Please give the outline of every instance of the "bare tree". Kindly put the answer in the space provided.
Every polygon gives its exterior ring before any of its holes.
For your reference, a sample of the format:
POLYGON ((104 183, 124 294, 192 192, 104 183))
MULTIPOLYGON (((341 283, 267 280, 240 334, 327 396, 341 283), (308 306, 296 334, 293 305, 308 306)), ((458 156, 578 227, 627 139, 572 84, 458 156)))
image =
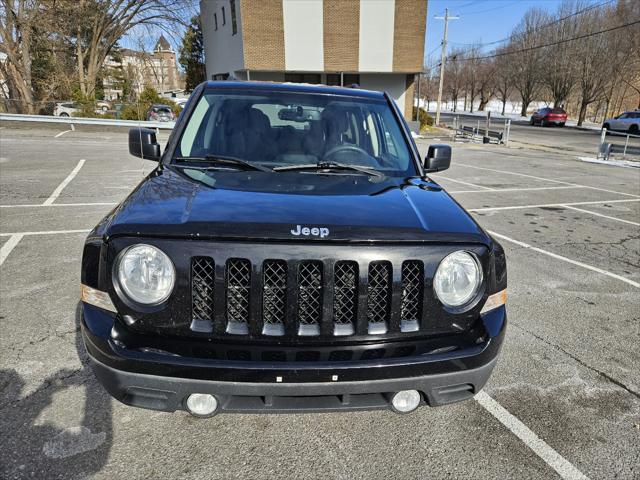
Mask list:
POLYGON ((496 81, 495 77, 496 69, 496 63, 484 58, 478 68, 478 89, 480 101, 478 108, 478 111, 484 111, 488 103, 494 95, 496 90, 496 81))
MULTIPOLYGON (((543 69, 542 82, 549 91, 555 107, 563 105, 569 97, 578 80, 578 66, 576 60, 576 52, 578 44, 571 42, 544 49, 545 59, 543 69)), ((579 31, 579 15, 574 14, 585 7, 584 2, 575 2, 571 0, 565 0, 558 9, 556 16, 565 20, 554 22, 545 29, 544 39, 546 43, 562 42, 577 35, 579 31)))
POLYGON ((32 31, 42 6, 40 0, 1 0, 0 7, 0 52, 7 54, 7 61, 0 63, 0 68, 6 81, 10 96, 18 101, 18 105, 15 105, 16 109, 25 113, 34 113, 35 109, 32 81, 32 62, 31 55, 32 31))
POLYGON ((514 31, 511 44, 514 53, 510 55, 510 62, 509 66, 512 70, 514 88, 519 93, 522 103, 521 116, 526 116, 529 104, 534 101, 541 91, 542 83, 541 71, 543 63, 543 53, 539 47, 542 34, 540 28, 548 19, 547 13, 538 9, 531 9, 525 13, 524 17, 514 31))
MULTIPOLYGON (((613 72, 612 52, 610 48, 610 38, 606 33, 587 37, 581 40, 580 47, 576 52, 577 57, 579 80, 578 84, 580 99, 578 122, 579 127, 584 122, 589 105, 603 98, 613 72)), ((605 10, 594 10, 580 16, 580 31, 584 34, 588 34, 597 30, 609 23, 605 10)))
POLYGON ((450 58, 447 63, 447 69, 445 75, 445 90, 448 96, 453 101, 453 112, 457 111, 457 104, 463 87, 464 55, 464 50, 455 50, 450 54, 450 58))
MULTIPOLYGON (((494 63, 495 67, 495 79, 494 83, 495 87, 495 92, 502 105, 501 114, 505 116, 506 104, 509 99, 510 99, 513 92, 513 84, 514 80, 513 75, 513 70, 510 65, 510 60, 508 55, 501 55, 496 58, 494 63)), ((506 54, 509 50, 509 46, 499 48, 496 53, 501 54, 506 54)))
POLYGON ((64 3, 59 6, 74 22, 77 27, 70 33, 70 41, 74 43, 77 65, 77 71, 81 93, 87 98, 95 97, 96 80, 105 60, 119 39, 130 30, 140 25, 152 25, 162 29, 171 29, 169 25, 180 21, 189 3, 184 0, 177 1, 165 0, 78 0, 76 4, 64 3))

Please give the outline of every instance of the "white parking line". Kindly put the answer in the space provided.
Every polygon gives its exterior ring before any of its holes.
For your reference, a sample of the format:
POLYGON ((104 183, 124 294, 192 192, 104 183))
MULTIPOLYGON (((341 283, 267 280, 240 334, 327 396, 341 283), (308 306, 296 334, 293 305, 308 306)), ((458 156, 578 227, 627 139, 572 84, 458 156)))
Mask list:
POLYGON ((474 397, 477 402, 515 435, 537 455, 543 460, 565 480, 588 480, 588 478, 573 465, 530 429, 522 422, 486 393, 481 391, 474 397))
POLYGON ((77 174, 84 164, 86 160, 82 158, 77 165, 72 171, 54 191, 47 200, 46 199, 42 206, 47 206, 52 204, 58 197, 63 190, 71 181, 77 174))
POLYGON ((569 209, 585 213, 604 218, 633 225, 640 226, 640 223, 631 221, 610 216, 606 215, 600 213, 571 206, 565 204, 563 206, 569 209))
POLYGON ((23 237, 23 234, 12 234, 9 239, 0 249, 0 265, 4 264, 3 263, 10 253, 15 247, 23 237))
POLYGON ((470 193, 492 193, 511 192, 518 191, 516 192, 525 191, 552 190, 568 189, 585 188, 581 186, 565 185, 567 186, 545 187, 514 188, 495 189, 483 190, 477 190, 455 191, 447 191, 451 194, 470 193))
POLYGON ((479 167, 471 165, 463 164, 456 164, 459 166, 489 171, 535 179, 547 182, 557 183, 566 185, 577 186, 590 189, 611 193, 628 196, 636 197, 640 198, 640 195, 606 189, 601 188, 588 185, 584 185, 575 183, 540 177, 532 175, 515 172, 493 169, 485 167, 479 167))
POLYGON ((87 233, 91 230, 87 229, 80 229, 76 230, 68 230, 46 231, 32 231, 22 232, 4 233, 0 233, 0 236, 12 236, 19 235, 23 236, 38 235, 49 235, 62 234, 83 233, 87 233))
POLYGON ((634 281, 627 278, 605 270, 559 255, 511 238, 501 234, 488 230, 487 230, 491 235, 503 240, 510 242, 524 248, 532 250, 562 261, 599 273, 624 282, 637 288, 640 288, 640 283, 634 281))
POLYGON ((117 202, 95 202, 91 203, 65 203, 41 204, 20 204, 4 205, 0 205, 0 208, 25 208, 48 207, 65 207, 88 206, 110 206, 117 205, 117 202))
POLYGON ((68 129, 70 130, 63 131, 55 135, 54 138, 58 138, 67 133, 73 131, 72 129, 68 129))
POLYGON ((468 182, 463 181, 449 178, 447 177, 438 176, 437 178, 436 176, 436 180, 439 179, 453 182, 458 183, 469 186, 479 188, 485 190, 493 190, 492 188, 479 185, 468 182))
POLYGON ((562 203, 541 204, 497 207, 487 207, 472 209, 467 209, 468 212, 476 212, 495 211, 510 210, 525 209, 549 207, 562 207, 578 205, 593 205, 615 203, 638 202, 640 201, 640 199, 619 199, 615 200, 604 200, 580 202, 562 203))

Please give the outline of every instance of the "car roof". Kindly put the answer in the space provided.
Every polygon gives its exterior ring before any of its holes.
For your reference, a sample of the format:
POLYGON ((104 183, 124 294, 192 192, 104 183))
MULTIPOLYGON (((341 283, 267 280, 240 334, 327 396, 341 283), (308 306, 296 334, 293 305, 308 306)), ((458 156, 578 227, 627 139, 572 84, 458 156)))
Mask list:
POLYGON ((317 94, 325 94, 340 95, 363 98, 367 98, 384 99, 384 93, 377 91, 366 90, 358 88, 331 86, 316 84, 292 83, 267 82, 249 81, 206 81, 206 88, 217 89, 238 89, 260 91, 268 91, 291 92, 317 94))

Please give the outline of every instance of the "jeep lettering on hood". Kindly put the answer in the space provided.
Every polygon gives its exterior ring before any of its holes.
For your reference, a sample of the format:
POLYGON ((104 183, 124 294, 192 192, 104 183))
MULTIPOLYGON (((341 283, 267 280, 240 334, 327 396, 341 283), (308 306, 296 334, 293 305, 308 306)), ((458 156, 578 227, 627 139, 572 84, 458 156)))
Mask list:
POLYGON ((291 234, 295 236, 301 236, 299 235, 307 236, 311 235, 312 236, 319 236, 321 239, 329 235, 329 229, 325 227, 302 227, 301 225, 297 225, 296 228, 291 230, 291 234))

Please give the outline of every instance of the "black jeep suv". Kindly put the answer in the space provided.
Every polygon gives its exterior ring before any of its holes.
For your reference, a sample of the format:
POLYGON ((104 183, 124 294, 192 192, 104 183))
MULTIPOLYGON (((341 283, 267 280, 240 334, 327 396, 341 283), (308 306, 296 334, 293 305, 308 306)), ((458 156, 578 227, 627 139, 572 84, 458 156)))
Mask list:
POLYGON ((131 129, 128 146, 132 154, 159 163, 149 176, 87 236, 82 263, 82 333, 96 375, 112 396, 129 405, 168 411, 183 409, 202 417, 221 412, 278 412, 390 408, 405 413, 424 403, 433 406, 469 399, 483 387, 495 365, 505 331, 506 269, 504 250, 427 174, 449 168, 451 151, 447 145, 431 145, 424 164, 395 101, 384 93, 336 87, 244 82, 208 82, 196 88, 162 152, 152 129, 131 129))

